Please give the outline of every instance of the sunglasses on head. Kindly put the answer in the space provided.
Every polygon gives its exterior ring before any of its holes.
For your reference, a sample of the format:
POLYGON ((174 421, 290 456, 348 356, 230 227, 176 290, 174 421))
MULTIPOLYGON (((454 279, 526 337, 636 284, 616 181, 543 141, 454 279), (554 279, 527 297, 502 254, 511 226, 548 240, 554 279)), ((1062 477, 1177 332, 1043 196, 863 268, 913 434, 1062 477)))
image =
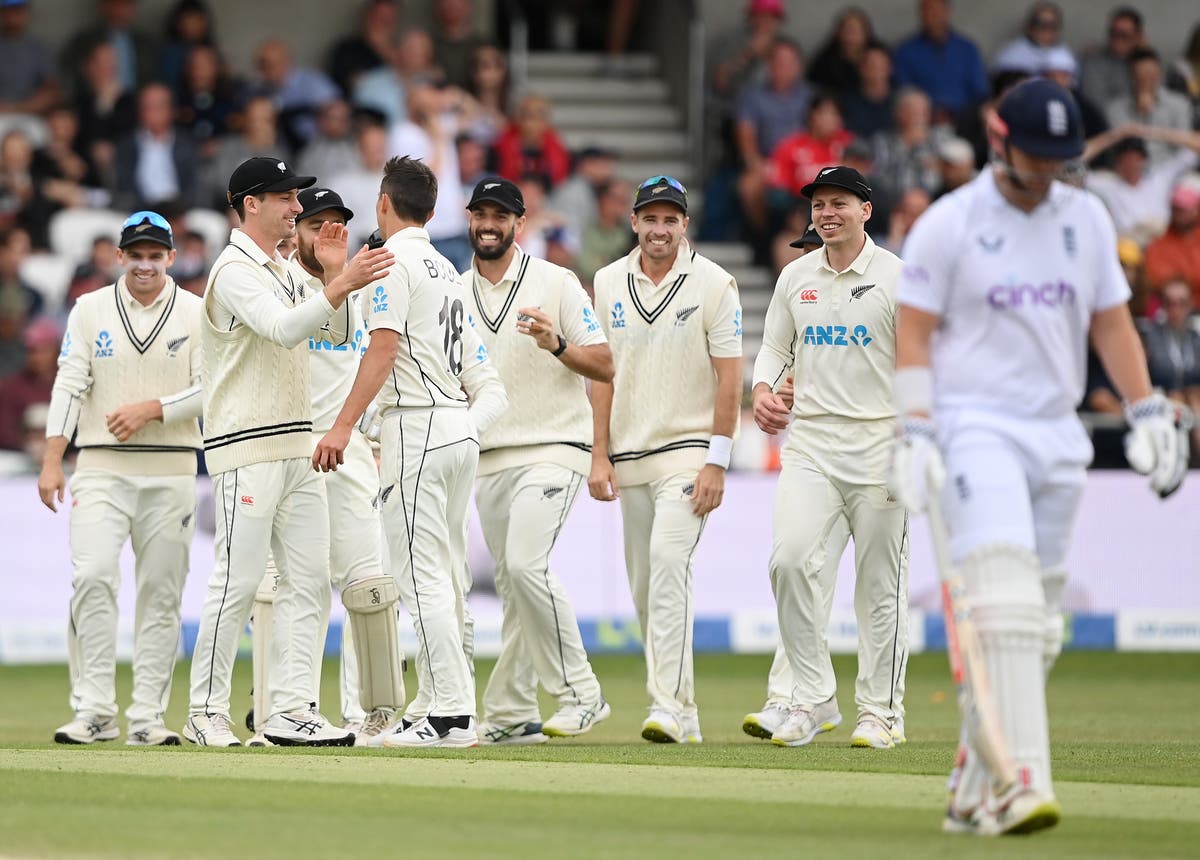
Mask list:
POLYGON ((162 216, 154 211, 144 210, 131 214, 125 221, 122 226, 122 230, 148 223, 153 226, 164 230, 171 236, 172 230, 168 221, 162 216))
POLYGON ((638 191, 649 188, 664 182, 670 187, 680 192, 686 198, 688 193, 686 187, 677 180, 672 177, 665 175, 657 175, 647 179, 639 186, 638 191))

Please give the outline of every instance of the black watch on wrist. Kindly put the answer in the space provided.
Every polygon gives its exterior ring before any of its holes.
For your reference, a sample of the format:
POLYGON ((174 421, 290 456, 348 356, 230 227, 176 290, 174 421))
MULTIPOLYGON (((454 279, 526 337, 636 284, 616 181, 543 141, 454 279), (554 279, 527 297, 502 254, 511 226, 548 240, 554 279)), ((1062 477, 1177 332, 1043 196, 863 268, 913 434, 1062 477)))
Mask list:
POLYGON ((551 354, 555 357, 561 356, 566 350, 568 346, 568 342, 562 334, 557 335, 559 345, 551 354))

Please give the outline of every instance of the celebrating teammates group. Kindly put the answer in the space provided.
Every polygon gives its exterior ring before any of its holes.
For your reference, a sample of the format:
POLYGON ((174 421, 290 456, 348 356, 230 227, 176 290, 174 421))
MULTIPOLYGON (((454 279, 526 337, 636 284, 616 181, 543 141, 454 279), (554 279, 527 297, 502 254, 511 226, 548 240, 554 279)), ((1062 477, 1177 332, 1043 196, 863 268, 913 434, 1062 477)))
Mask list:
MULTIPOLYGON (((536 743, 585 733, 612 713, 586 652, 567 591, 548 566, 556 539, 580 492, 621 505, 626 570, 644 641, 649 710, 640 735, 652 742, 702 743, 692 661, 693 563, 708 517, 721 506, 742 395, 742 313, 734 277, 688 244, 688 193, 672 176, 652 176, 638 187, 630 216, 637 247, 595 274, 593 302, 572 272, 523 252, 524 200, 513 182, 484 178, 467 203, 473 262, 462 274, 435 250, 424 227, 437 205, 437 179, 422 162, 401 156, 386 163, 375 213, 352 213, 336 192, 273 158, 253 157, 233 171, 227 193, 240 222, 212 269, 203 300, 180 289, 166 273, 176 254, 170 224, 154 211, 132 213, 119 236, 122 278, 79 301, 71 314, 52 401, 39 494, 52 511, 66 496, 63 456, 71 439, 80 452, 69 490, 73 588, 69 616, 72 720, 55 732, 55 741, 80 745, 119 737, 114 677, 119 550, 131 538, 137 563, 133 702, 127 710, 129 745, 179 745, 165 722, 194 517, 196 450, 203 449, 215 492, 215 556, 193 656, 186 740, 204 746, 240 746, 231 714, 232 666, 245 624, 253 624, 255 666, 250 745, 438 747, 536 743), (472 493, 503 607, 500 656, 477 704, 465 532, 472 493), (340 727, 322 716, 317 692, 332 589, 345 605, 340 727), (402 603, 416 633, 416 694, 408 698, 397 624, 402 603), (379 240, 349 255, 347 221, 375 216, 379 240), (537 709, 539 685, 558 703, 546 720, 537 709), (285 259, 277 247, 294 236, 296 250, 285 259)), ((754 365, 753 416, 764 433, 785 432, 769 566, 781 633, 763 709, 745 717, 744 731, 785 747, 802 746, 842 723, 826 634, 839 560, 854 537, 859 647, 852 746, 888 750, 903 742, 909 519, 933 492, 944 495, 954 554, 971 595, 1006 738, 1022 780, 1004 785, 980 762, 971 720, 965 720, 946 828, 1014 833, 1055 823, 1042 680, 1061 643, 1062 562, 1090 451, 1074 417, 1087 333, 1130 406, 1130 459, 1165 496, 1181 481, 1180 412, 1150 391, 1106 214, 1090 195, 1053 178, 1081 143, 1077 107, 1067 92, 1037 80, 1017 87, 1001 103, 996 166, 930 210, 900 259, 870 240, 871 188, 855 169, 830 164, 803 191, 812 204, 811 252, 784 268, 767 312, 763 345, 754 365), (993 276, 1071 283, 1070 299, 987 304, 993 276), (969 234, 982 228, 1013 238, 1012 254, 984 261, 969 234), (1018 252, 1069 224, 1076 233, 1062 251, 1026 258, 1018 252), (988 378, 987 363, 1008 368, 1012 380, 988 378), (1034 315, 1042 335, 1026 348, 1034 315)))

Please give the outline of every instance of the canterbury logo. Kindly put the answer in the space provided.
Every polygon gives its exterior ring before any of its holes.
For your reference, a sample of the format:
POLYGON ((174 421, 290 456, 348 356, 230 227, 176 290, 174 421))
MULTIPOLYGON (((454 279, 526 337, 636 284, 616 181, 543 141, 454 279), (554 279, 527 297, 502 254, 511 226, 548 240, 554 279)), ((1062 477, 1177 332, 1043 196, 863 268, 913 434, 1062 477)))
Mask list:
POLYGON ((866 284, 868 285, 863 285, 852 288, 851 293, 851 301, 859 298, 877 285, 874 284, 866 284))
POLYGON ((818 301, 818 291, 814 289, 809 289, 807 290, 801 290, 799 298, 800 302, 805 303, 814 303, 818 301))
POLYGON ((687 308, 682 309, 676 312, 676 324, 684 324, 698 309, 699 305, 695 305, 687 308))

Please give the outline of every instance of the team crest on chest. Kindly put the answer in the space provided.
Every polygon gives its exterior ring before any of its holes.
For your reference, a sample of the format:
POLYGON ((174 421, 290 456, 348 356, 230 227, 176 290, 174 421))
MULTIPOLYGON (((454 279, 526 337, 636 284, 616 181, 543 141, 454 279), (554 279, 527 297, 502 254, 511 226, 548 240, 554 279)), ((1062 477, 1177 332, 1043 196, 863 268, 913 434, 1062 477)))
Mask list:
POLYGON ((168 353, 168 357, 175 357, 178 353, 180 349, 189 338, 189 336, 185 335, 184 336, 168 340, 166 343, 168 353))
POLYGON ((693 314, 699 309, 699 305, 694 305, 676 311, 675 318, 675 324, 678 328, 684 326, 693 314))
POLYGON ((1064 248, 1069 257, 1075 257, 1077 252, 1077 244, 1075 231, 1073 225, 1064 225, 1062 229, 1064 248))
POLYGON ((857 286, 851 289, 850 301, 852 301, 860 298, 877 285, 873 283, 872 284, 868 284, 857 286))

